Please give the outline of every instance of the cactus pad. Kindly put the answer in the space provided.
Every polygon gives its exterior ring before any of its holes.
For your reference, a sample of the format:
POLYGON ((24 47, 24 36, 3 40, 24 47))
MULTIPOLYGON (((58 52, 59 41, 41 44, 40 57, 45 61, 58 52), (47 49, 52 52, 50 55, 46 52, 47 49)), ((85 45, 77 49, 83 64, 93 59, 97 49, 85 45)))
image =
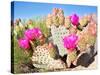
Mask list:
POLYGON ((68 35, 69 33, 69 31, 63 26, 59 26, 57 29, 57 27, 52 25, 51 28, 51 32, 54 44, 57 45, 59 52, 60 55, 63 56, 68 53, 66 53, 66 48, 64 48, 63 44, 63 40, 64 36, 68 35))
POLYGON ((33 65, 38 68, 42 68, 51 70, 56 69, 61 69, 66 67, 64 62, 60 59, 55 59, 50 56, 49 50, 47 46, 47 45, 43 46, 38 46, 37 45, 36 50, 34 50, 32 58, 33 65))

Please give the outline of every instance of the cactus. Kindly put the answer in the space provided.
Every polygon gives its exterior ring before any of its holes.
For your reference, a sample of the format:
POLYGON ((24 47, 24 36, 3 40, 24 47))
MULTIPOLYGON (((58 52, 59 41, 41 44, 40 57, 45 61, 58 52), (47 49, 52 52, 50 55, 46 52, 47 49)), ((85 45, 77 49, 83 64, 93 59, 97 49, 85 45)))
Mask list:
POLYGON ((49 29, 52 24, 52 15, 50 14, 49 13, 46 20, 46 24, 49 29))
POLYGON ((69 33, 71 34, 75 33, 76 34, 78 30, 75 26, 71 26, 69 29, 69 33))
POLYGON ((64 15, 64 11, 60 8, 58 10, 58 14, 60 14, 64 15))
POLYGON ((15 24, 14 29, 16 32, 17 34, 20 30, 20 28, 17 24, 16 26, 15 24))
POLYGON ((57 50, 53 44, 54 43, 49 43, 48 46, 49 50, 50 48, 49 52, 51 57, 56 59, 57 58, 59 57, 59 54, 57 50))
POLYGON ((55 15, 52 17, 52 21, 54 25, 58 27, 59 25, 59 19, 57 15, 55 15))
POLYGON ((78 26, 80 29, 84 29, 82 28, 87 25, 88 21, 87 18, 84 17, 79 20, 80 25, 78 26))
POLYGON ((92 47, 95 43, 96 39, 96 23, 93 21, 92 21, 88 24, 87 28, 88 40, 87 44, 88 43, 91 47, 92 44, 92 47))
POLYGON ((24 25, 20 22, 19 23, 20 28, 23 32, 25 29, 24 25))
POLYGON ((60 25, 64 25, 64 21, 65 19, 64 15, 60 14, 59 13, 58 19, 59 17, 59 23, 60 25))
POLYGON ((60 25, 64 25, 64 23, 65 19, 63 10, 60 8, 58 12, 59 23, 60 25))
POLYGON ((96 41, 96 37, 92 36, 88 36, 92 38, 89 38, 88 43, 91 47, 92 46, 94 45, 96 41))
MULTIPOLYGON (((61 62, 61 59, 53 59, 55 58, 51 57, 50 52, 49 50, 51 49, 49 49, 47 44, 42 45, 44 46, 37 46, 33 53, 32 60, 34 66, 38 68, 48 69, 49 71, 49 69, 52 70, 57 69, 61 69, 66 68, 65 64, 62 60, 61 62)), ((52 49, 52 51, 53 51, 53 50, 52 49)), ((52 52, 51 51, 51 53, 52 53, 52 52)))
POLYGON ((69 34, 69 31, 63 26, 59 26, 58 28, 55 26, 51 26, 51 32, 53 40, 53 42, 56 46, 57 45, 60 56, 63 56, 67 54, 66 52, 66 48, 64 48, 62 40, 63 40, 63 37, 69 34))
POLYGON ((92 22, 93 23, 90 22, 87 27, 83 30, 79 36, 80 36, 80 41, 79 39, 78 45, 81 51, 84 50, 86 50, 87 45, 92 46, 95 44, 96 38, 96 24, 92 22))
POLYGON ((67 51, 67 59, 66 60, 68 68, 69 67, 70 67, 72 62, 72 65, 75 60, 77 56, 77 50, 76 49, 78 40, 78 36, 77 35, 73 33, 74 34, 71 34, 67 36, 65 36, 63 40, 63 44, 67 51))
POLYGON ((64 24, 66 28, 70 28, 71 26, 71 21, 69 16, 68 15, 65 19, 65 24, 64 24))
POLYGON ((53 23, 52 24, 56 25, 54 26, 59 26, 59 19, 57 15, 59 10, 57 9, 59 8, 54 8, 52 12, 52 21, 53 23))
POLYGON ((71 66, 71 62, 72 63, 76 60, 77 56, 77 51, 75 50, 73 51, 69 53, 68 53, 66 61, 67 62, 67 66, 70 67, 71 66))
POLYGON ((44 34, 42 34, 42 36, 41 34, 39 38, 38 38, 40 45, 42 45, 46 43, 46 38, 44 34))
POLYGON ((64 25, 64 20, 65 22, 64 18, 65 19, 63 10, 62 9, 54 8, 52 12, 52 14, 48 14, 46 21, 46 24, 49 29, 51 25, 54 25, 58 27, 60 25, 64 25))

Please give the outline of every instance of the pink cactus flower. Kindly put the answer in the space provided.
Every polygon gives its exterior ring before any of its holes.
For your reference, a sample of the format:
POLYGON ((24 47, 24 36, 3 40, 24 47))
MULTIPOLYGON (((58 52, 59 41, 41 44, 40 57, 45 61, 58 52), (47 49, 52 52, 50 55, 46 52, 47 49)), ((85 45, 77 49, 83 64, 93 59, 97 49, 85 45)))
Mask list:
POLYGON ((75 14, 74 13, 71 17, 71 22, 74 26, 78 26, 79 21, 79 17, 75 14))
POLYGON ((69 35, 64 37, 63 41, 64 45, 64 47, 68 49, 68 50, 72 50, 72 51, 76 48, 78 39, 78 36, 75 34, 71 34, 69 35))
POLYGON ((18 43, 21 48, 28 49, 30 48, 29 41, 27 39, 23 38, 22 38, 18 40, 18 43))
POLYGON ((41 37, 42 33, 40 29, 38 28, 32 28, 34 29, 29 29, 25 31, 25 37, 30 40, 38 39, 40 35, 41 37))
POLYGON ((33 40, 34 38, 34 34, 32 29, 27 29, 29 30, 26 30, 24 34, 26 36, 24 37, 30 40, 33 40))
POLYGON ((35 39, 39 38, 42 34, 41 30, 38 28, 33 28, 32 31, 33 34, 35 39))

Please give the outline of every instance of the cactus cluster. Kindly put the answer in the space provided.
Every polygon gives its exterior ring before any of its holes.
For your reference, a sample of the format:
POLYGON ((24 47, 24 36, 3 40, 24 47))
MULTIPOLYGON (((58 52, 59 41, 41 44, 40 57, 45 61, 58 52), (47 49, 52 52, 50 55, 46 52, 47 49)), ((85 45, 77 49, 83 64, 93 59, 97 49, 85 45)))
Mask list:
POLYGON ((63 10, 60 8, 61 9, 55 8, 54 8, 51 14, 48 14, 46 21, 47 28, 48 26, 50 28, 51 25, 59 26, 60 25, 64 25, 64 21, 65 19, 63 10))
POLYGON ((81 55, 81 52, 86 51, 90 46, 94 46, 96 39, 96 25, 97 27, 96 23, 97 25, 96 20, 96 15, 94 14, 86 15, 82 17, 77 16, 79 15, 74 14, 70 16, 64 17, 64 14, 62 9, 54 8, 52 14, 49 14, 46 21, 47 25, 47 27, 48 25, 50 29, 51 27, 51 32, 54 44, 57 45, 59 52, 60 56, 64 56, 64 54, 65 54, 69 55, 67 57, 66 63, 67 62, 68 67, 70 67, 71 63, 73 63, 76 58, 77 60, 78 55, 77 54, 78 49, 79 50, 81 55), (74 49, 64 48, 64 45, 68 46, 73 47, 75 40, 74 42, 70 41, 75 39, 73 37, 72 39, 67 41, 68 36, 72 34, 74 34, 78 36, 76 47, 74 49), (66 38, 67 43, 64 43, 65 41, 63 39, 65 36, 66 38), (72 52, 68 52, 68 50, 72 50, 72 52), (62 45, 63 44, 63 47, 62 45))
POLYGON ((78 27, 81 29, 83 29, 83 27, 84 27, 88 24, 88 20, 86 16, 84 16, 79 20, 79 24, 80 23, 78 27))
POLYGON ((95 44, 96 38, 96 22, 95 24, 94 20, 91 20, 86 27, 81 33, 80 36, 79 34, 80 39, 78 43, 78 45, 81 51, 82 50, 86 50, 87 45, 92 46, 95 44))
MULTIPOLYGON (((45 36, 39 28, 27 27, 30 29, 25 30, 24 33, 24 38, 20 39, 19 39, 18 43, 21 48, 27 49, 32 48, 33 52, 31 60, 32 60, 33 66, 38 67, 36 68, 41 68, 49 70, 61 69, 65 69, 66 68, 66 64, 67 62, 67 67, 70 67, 72 63, 73 65, 76 60, 78 56, 78 54, 77 53, 79 49, 80 53, 87 50, 90 46, 94 46, 95 45, 96 37, 96 28, 97 24, 94 18, 96 16, 94 15, 83 16, 81 19, 78 15, 74 14, 70 16, 64 17, 64 11, 60 8, 55 8, 51 11, 53 12, 47 16, 46 21, 46 25, 49 29, 50 27, 51 36, 53 41, 51 44, 51 41, 47 43, 48 37, 46 38, 45 36), (67 55, 65 63, 61 58, 63 58, 64 55, 67 55), (56 48, 55 46, 56 44, 56 48), (38 43, 40 44, 37 44, 38 43)), ((32 22, 33 21, 29 20, 28 24, 32 24, 32 22)), ((16 25, 16 31, 20 31, 17 29, 20 29, 16 25)), ((21 21, 19 20, 15 23, 19 23, 21 21)))

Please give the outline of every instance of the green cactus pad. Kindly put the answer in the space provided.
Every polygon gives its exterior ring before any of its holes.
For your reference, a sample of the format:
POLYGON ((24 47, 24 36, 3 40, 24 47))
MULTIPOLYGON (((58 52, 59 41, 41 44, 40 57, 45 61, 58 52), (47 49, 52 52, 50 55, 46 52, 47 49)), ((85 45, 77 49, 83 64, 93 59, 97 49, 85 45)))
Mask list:
POLYGON ((59 26, 57 29, 57 27, 52 25, 51 28, 51 32, 53 40, 53 42, 56 46, 57 44, 58 50, 60 55, 63 56, 66 54, 67 54, 66 49, 65 47, 64 49, 63 42, 63 37, 69 34, 69 31, 63 26, 59 26))
POLYGON ((77 57, 77 51, 76 50, 70 53, 68 53, 67 59, 71 62, 73 62, 77 57))
POLYGON ((57 59, 57 60, 51 57, 49 51, 48 47, 46 46, 47 47, 43 46, 38 46, 37 45, 36 50, 34 50, 32 58, 33 66, 34 66, 38 68, 49 69, 53 70, 54 69, 66 68, 65 64, 61 59, 57 59))

